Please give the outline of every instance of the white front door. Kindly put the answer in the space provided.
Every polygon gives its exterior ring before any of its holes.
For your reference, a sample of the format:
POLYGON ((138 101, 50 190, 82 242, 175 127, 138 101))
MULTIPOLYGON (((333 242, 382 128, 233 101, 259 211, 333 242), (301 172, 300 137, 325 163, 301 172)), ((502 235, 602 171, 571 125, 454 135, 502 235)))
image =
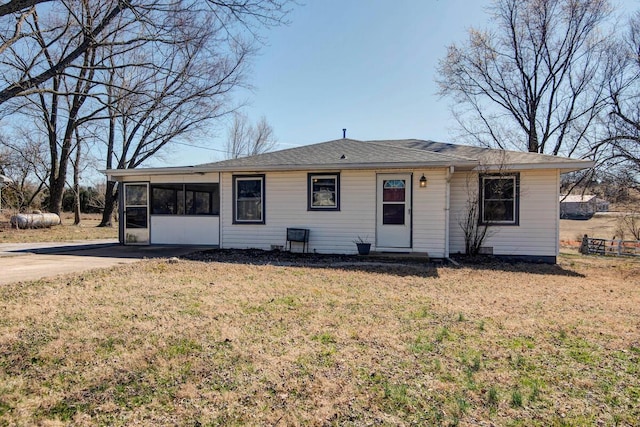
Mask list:
POLYGON ((136 244, 149 244, 149 210, 148 183, 124 183, 124 213, 125 219, 124 228, 125 244, 129 245, 136 244))
POLYGON ((411 216, 412 174, 377 174, 377 207, 376 248, 384 249, 403 248, 411 248, 411 216))

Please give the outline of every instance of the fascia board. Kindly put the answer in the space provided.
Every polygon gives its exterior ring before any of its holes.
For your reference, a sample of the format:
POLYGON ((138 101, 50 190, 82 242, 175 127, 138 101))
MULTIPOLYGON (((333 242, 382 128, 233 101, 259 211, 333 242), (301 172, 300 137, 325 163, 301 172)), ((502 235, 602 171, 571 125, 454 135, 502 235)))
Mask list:
POLYGON ((417 162, 413 163, 393 162, 387 162, 383 163, 367 163, 359 164, 355 163, 343 164, 339 163, 311 165, 253 165, 229 167, 214 167, 216 166, 200 167, 152 168, 134 169, 119 169, 101 170, 100 172, 110 177, 136 176, 143 175, 170 175, 193 174, 201 174, 221 172, 291 171, 310 170, 308 171, 329 170, 398 169, 436 168, 454 166, 457 168, 472 168, 477 166, 477 162, 417 162))
POLYGON ((560 162, 556 163, 552 162, 544 163, 531 163, 521 164, 523 163, 501 165, 497 164, 493 165, 482 165, 476 166, 474 170, 479 171, 484 171, 489 170, 493 171, 504 170, 532 170, 553 169, 557 169, 564 173, 590 168, 594 166, 595 162, 591 161, 576 161, 574 162, 560 162))

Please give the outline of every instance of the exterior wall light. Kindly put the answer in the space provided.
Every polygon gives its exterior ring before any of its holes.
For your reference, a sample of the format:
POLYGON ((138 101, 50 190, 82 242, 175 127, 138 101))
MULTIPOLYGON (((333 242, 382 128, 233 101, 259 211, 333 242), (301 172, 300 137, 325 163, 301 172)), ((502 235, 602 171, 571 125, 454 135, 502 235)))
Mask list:
POLYGON ((427 179, 423 173, 420 179, 419 180, 419 184, 420 188, 426 188, 427 186, 427 179))

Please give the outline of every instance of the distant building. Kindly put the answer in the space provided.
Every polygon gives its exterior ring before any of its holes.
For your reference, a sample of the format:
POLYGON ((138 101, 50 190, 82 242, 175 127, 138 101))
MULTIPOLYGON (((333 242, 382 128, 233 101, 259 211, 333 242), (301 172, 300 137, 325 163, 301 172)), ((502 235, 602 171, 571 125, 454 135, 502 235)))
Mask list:
POLYGON ((593 216, 597 212, 607 212, 609 209, 609 202, 603 199, 598 198, 594 195, 560 195, 560 217, 567 219, 587 219, 593 216))

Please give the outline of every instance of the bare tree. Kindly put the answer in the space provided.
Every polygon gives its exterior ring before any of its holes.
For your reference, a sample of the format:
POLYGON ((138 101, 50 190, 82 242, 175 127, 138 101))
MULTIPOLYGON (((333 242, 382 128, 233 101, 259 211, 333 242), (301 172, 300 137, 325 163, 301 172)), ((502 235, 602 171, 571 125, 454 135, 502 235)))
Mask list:
POLYGON ((232 123, 228 129, 227 134, 227 138, 226 149, 228 157, 234 159, 244 156, 247 151, 248 142, 250 138, 251 130, 251 126, 248 122, 248 116, 238 112, 234 114, 232 123))
POLYGON ((511 221, 515 224, 518 219, 517 214, 516 201, 520 194, 519 178, 505 166, 508 164, 507 152, 499 150, 489 150, 481 157, 479 165, 473 170, 465 174, 465 188, 467 195, 464 209, 458 213, 457 222, 463 233, 466 254, 472 256, 480 254, 487 239, 496 234, 496 226, 511 221))
POLYGON ((271 126, 263 115, 256 125, 251 124, 247 116, 241 113, 235 113, 233 121, 228 130, 226 149, 229 158, 236 158, 264 153, 273 150, 277 143, 272 126, 271 126))
MULTIPOLYGON (((103 102, 108 112, 108 131, 106 141, 106 168, 129 169, 136 168, 157 154, 171 142, 177 139, 186 140, 201 129, 203 123, 228 114, 232 109, 228 96, 232 90, 244 84, 246 60, 254 52, 251 44, 236 40, 230 45, 218 45, 221 33, 227 31, 226 26, 206 15, 182 11, 173 22, 171 43, 166 43, 141 46, 135 53, 137 63, 131 63, 125 68, 111 64, 105 84, 106 90, 103 102)), ((107 183, 102 226, 110 226, 118 188, 115 183, 107 183)))
MULTIPOLYGON (((66 183, 68 165, 71 159, 73 148, 73 139, 79 123, 80 111, 88 96, 89 92, 93 86, 92 79, 95 61, 95 49, 84 51, 81 65, 63 74, 57 74, 51 80, 50 90, 38 92, 36 97, 27 99, 31 100, 39 113, 47 135, 49 150, 49 158, 51 165, 49 176, 49 204, 48 208, 50 212, 60 213, 62 209, 62 201, 66 183)), ((33 14, 33 26, 36 31, 35 36, 39 39, 39 43, 50 65, 54 65, 57 52, 51 51, 44 40, 44 34, 40 28, 38 14, 33 14)), ((88 5, 87 0, 83 0, 80 12, 87 22, 91 22, 95 17, 88 5)), ((73 39, 67 39, 67 46, 71 47, 74 43, 73 39)), ((28 74, 30 70, 24 70, 28 74)))
MULTIPOLYGON (((21 14, 12 36, 2 40, 2 49, 7 51, 6 59, 1 62, 4 66, 2 71, 5 87, 0 90, 0 104, 18 96, 22 96, 43 91, 41 85, 63 72, 89 50, 95 48, 112 21, 122 13, 132 8, 132 1, 112 0, 100 3, 98 8, 94 3, 92 10, 98 12, 89 21, 86 14, 78 11, 78 3, 85 7, 89 6, 87 1, 64 0, 53 2, 52 9, 47 12, 51 15, 65 14, 64 20, 46 28, 36 28, 37 19, 33 19, 37 14, 34 7, 39 1, 24 2, 34 4, 31 8, 21 14), (23 29, 26 20, 32 20, 32 24, 23 29), (59 55, 52 57, 51 52, 59 50, 59 55), (62 43, 67 46, 60 47, 57 43, 62 43)), ((19 2, 10 2, 16 5, 14 11, 25 10, 19 7, 19 2)))
POLYGON ((607 0, 576 1, 572 0, 496 0, 490 10, 496 26, 496 31, 469 30, 469 40, 461 45, 452 44, 438 66, 440 94, 454 98, 456 117, 464 133, 476 143, 488 146, 541 153, 570 155, 584 151, 588 134, 604 104, 602 77, 606 35, 601 31, 610 11, 607 0))
POLYGON ((640 189, 640 106, 637 101, 640 94, 640 12, 636 12, 628 21, 628 31, 621 32, 622 36, 618 42, 609 52, 610 56, 608 74, 608 95, 607 136, 594 145, 594 152, 604 158, 603 162, 609 173, 615 175, 624 186, 634 186, 640 189))
POLYGON ((19 210, 24 210, 30 208, 41 208, 41 200, 43 196, 43 192, 47 187, 50 165, 47 159, 46 145, 42 141, 41 135, 30 128, 25 126, 17 128, 9 137, 0 136, 0 156, 2 160, 0 167, 5 175, 10 177, 13 181, 10 187, 14 197, 14 206, 19 210))
POLYGON ((252 137, 250 141, 250 145, 248 148, 248 155, 254 155, 264 153, 272 150, 275 148, 277 141, 275 137, 273 129, 264 116, 263 116, 253 128, 252 137))
POLYGON ((45 155, 40 149, 43 145, 31 143, 22 143, 19 149, 15 146, 9 145, 5 145, 4 150, 0 151, 0 170, 2 174, 10 177, 12 181, 5 192, 3 197, 8 198, 7 194, 11 194, 12 201, 11 205, 18 210, 21 211, 31 208, 40 208, 43 191, 46 187, 46 175, 42 178, 42 168, 46 166, 47 162, 43 160, 45 155))
POLYGON ((487 237, 490 237, 490 229, 488 224, 480 222, 480 196, 478 191, 477 178, 477 174, 472 173, 468 173, 466 177, 466 188, 467 196, 465 209, 459 213, 458 220, 458 225, 461 229, 463 233, 465 244, 465 252, 467 255, 474 256, 478 255, 487 237))
POLYGON ((1 5, 0 6, 0 17, 11 14, 22 12, 29 9, 38 4, 48 2, 54 0, 11 0, 1 5))
MULTIPOLYGON (((82 113, 96 85, 94 74, 103 67, 104 58, 97 55, 103 52, 99 48, 111 42, 112 38, 94 38, 90 47, 84 50, 76 62, 69 63, 50 78, 34 85, 27 95, 19 98, 21 108, 19 112, 34 120, 34 124, 46 137, 50 165, 48 169, 49 211, 57 213, 61 212, 63 195, 67 184, 67 169, 71 161, 77 169, 81 167, 78 162, 82 157, 78 151, 73 162, 73 150, 80 151, 79 143, 82 139, 77 129, 87 118, 82 113)), ((37 11, 32 10, 24 23, 30 30, 25 43, 38 53, 32 58, 27 50, 11 47, 5 57, 10 59, 3 64, 9 69, 27 79, 44 67, 54 68, 78 45, 77 30, 92 28, 95 22, 103 20, 113 4, 113 0, 90 1, 81 0, 56 3, 57 9, 52 9, 43 19, 37 11)), ((117 20, 119 26, 109 26, 110 31, 123 32, 146 21, 144 15, 131 15, 117 20)), ((118 41, 124 49, 140 43, 140 31, 118 41)))
MULTIPOLYGON (((137 64, 130 64, 126 69, 113 64, 109 65, 104 104, 108 112, 108 134, 106 142, 106 168, 135 168, 157 154, 173 140, 188 138, 203 127, 204 123, 232 112, 228 96, 234 89, 244 84, 247 61, 256 51, 255 42, 259 40, 259 29, 283 24, 289 0, 260 0, 249 2, 221 1, 207 0, 207 10, 201 10, 197 1, 191 2, 192 8, 178 3, 167 21, 163 32, 171 36, 157 43, 147 44, 131 51, 137 59, 137 64)), ((119 189, 114 181, 106 183, 103 217, 100 226, 110 226, 119 189)))
MULTIPOLYGON (((127 14, 142 19, 150 10, 170 12, 178 5, 179 9, 206 12, 216 17, 219 22, 223 23, 231 39, 236 39, 239 35, 234 28, 239 25, 248 30, 256 37, 258 27, 267 27, 282 24, 288 12, 287 6, 291 0, 266 0, 246 1, 224 0, 209 0, 202 2, 195 0, 110 0, 99 4, 100 15, 88 23, 81 14, 70 13, 66 24, 47 28, 48 49, 52 50, 61 34, 72 32, 71 37, 75 42, 71 48, 65 50, 55 61, 51 62, 42 47, 32 42, 33 29, 24 29, 24 21, 33 14, 40 3, 50 3, 48 13, 54 14, 66 9, 72 12, 75 8, 75 0, 12 0, 0 6, 0 26, 3 30, 0 39, 0 55, 11 49, 10 59, 0 62, 8 67, 0 70, 5 86, 0 89, 0 104, 16 97, 40 91, 40 85, 62 72, 70 66, 88 50, 100 45, 103 38, 108 37, 113 30, 111 25, 119 16, 127 14), (19 71, 28 68, 30 72, 13 72, 16 63, 11 59, 20 51, 19 71), (17 19, 11 22, 14 14, 18 14, 17 19)), ((163 21, 147 21, 151 28, 163 21)))
MULTIPOLYGON (((0 89, 0 104, 11 99, 14 109, 5 109, 4 114, 19 112, 33 115, 37 110, 42 130, 47 136, 51 166, 48 186, 51 194, 49 210, 59 212, 67 178, 67 169, 79 142, 89 139, 78 130, 87 123, 103 121, 108 131, 105 143, 107 168, 135 168, 155 155, 172 140, 199 130, 206 121, 217 118, 231 110, 229 96, 233 89, 244 84, 247 60, 255 51, 260 29, 283 23, 290 0, 223 1, 173 0, 50 0, 44 15, 37 5, 46 1, 13 1, 0 5, 0 26, 5 25, 0 48, 0 79, 4 79, 5 87, 0 89)), ((115 195, 115 186, 111 186, 110 194, 115 195)), ((107 210, 112 200, 106 200, 107 210)))
POLYGON ((625 237, 634 239, 640 241, 640 211, 637 207, 630 212, 625 212, 619 217, 617 221, 616 234, 620 239, 624 239, 625 237))

